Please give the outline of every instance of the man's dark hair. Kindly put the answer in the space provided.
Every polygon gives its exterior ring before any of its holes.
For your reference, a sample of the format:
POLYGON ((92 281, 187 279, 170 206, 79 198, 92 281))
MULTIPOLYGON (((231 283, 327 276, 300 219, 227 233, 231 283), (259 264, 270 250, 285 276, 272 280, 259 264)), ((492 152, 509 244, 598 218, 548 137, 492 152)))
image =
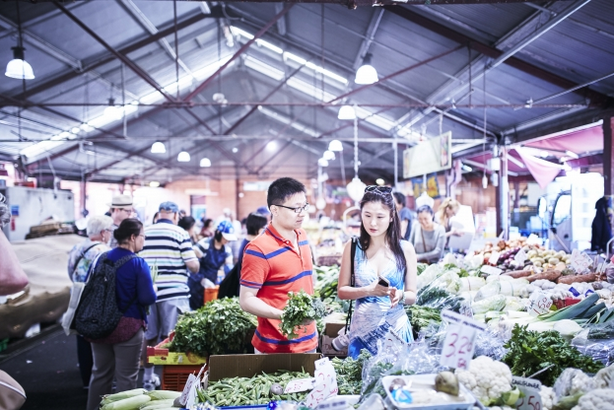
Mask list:
POLYGON ((290 197, 300 192, 306 193, 306 188, 304 184, 292 178, 284 177, 276 180, 269 186, 267 194, 267 204, 270 209, 270 205, 281 205, 290 197))
POLYGON ((248 215, 246 222, 247 235, 258 235, 259 231, 264 227, 265 227, 268 221, 266 217, 258 213, 253 212, 248 215))
POLYGON ((185 216, 181 218, 180 218, 177 225, 187 231, 192 228, 195 224, 195 219, 191 216, 185 216))
POLYGON ((140 235, 141 229, 143 228, 143 224, 139 220, 135 218, 127 218, 121 222, 118 228, 114 230, 113 234, 118 243, 121 244, 129 240, 132 235, 136 236, 140 235))
POLYGON ((401 204, 402 208, 406 206, 406 198, 404 194, 400 192, 393 192, 393 195, 397 203, 401 204))

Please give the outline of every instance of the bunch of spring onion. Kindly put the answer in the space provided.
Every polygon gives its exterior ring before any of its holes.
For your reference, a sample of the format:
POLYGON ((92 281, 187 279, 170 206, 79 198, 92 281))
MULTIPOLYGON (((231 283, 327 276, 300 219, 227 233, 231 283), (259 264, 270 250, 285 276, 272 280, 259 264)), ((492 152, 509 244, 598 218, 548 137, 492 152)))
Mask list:
POLYGON ((174 400, 180 396, 180 392, 161 390, 146 391, 145 389, 139 388, 113 394, 105 395, 100 404, 101 410, 174 410, 178 408, 174 406, 174 400))

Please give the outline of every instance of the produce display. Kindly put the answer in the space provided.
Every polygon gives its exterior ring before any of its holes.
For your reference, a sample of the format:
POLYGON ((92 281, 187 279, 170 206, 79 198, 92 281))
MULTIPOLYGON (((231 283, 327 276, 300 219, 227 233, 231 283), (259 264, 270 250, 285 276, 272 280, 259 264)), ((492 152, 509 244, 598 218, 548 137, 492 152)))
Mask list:
POLYGON ((173 406, 174 400, 180 396, 180 392, 160 390, 148 391, 140 388, 103 396, 102 400, 100 404, 102 410, 152 410, 157 409, 161 410, 178 409, 173 406))
POLYGON ((308 373, 302 372, 277 372, 272 374, 263 373, 250 378, 244 377, 225 378, 218 381, 209 382, 207 389, 197 389, 198 398, 202 402, 207 402, 216 406, 239 406, 261 404, 266 404, 273 400, 283 400, 302 401, 308 392, 303 392, 288 394, 284 394, 284 389, 289 381, 296 379, 302 379, 311 377, 308 373))
POLYGON ((307 321, 321 319, 326 315, 326 309, 318 295, 312 296, 302 291, 296 292, 289 292, 288 295, 289 300, 281 315, 280 332, 289 339, 294 339, 299 335, 294 331, 302 326, 307 321))
POLYGON ((251 336, 257 327, 257 320, 255 316, 247 313, 241 309, 238 298, 224 298, 207 303, 196 311, 183 314, 177 321, 174 337, 168 346, 169 351, 178 352, 191 352, 203 357, 213 354, 244 353, 251 349, 251 336))

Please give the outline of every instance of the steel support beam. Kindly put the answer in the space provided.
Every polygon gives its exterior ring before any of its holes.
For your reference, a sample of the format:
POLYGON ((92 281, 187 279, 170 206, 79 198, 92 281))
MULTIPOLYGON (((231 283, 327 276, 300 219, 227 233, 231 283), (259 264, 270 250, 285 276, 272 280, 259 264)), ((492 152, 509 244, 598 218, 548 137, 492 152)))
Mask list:
MULTIPOLYGON (((422 16, 414 12, 407 8, 385 6, 385 9, 403 18, 449 39, 468 46, 477 51, 491 58, 496 59, 502 56, 504 52, 496 48, 480 42, 452 29, 448 26, 439 23, 422 16)), ((567 90, 578 85, 574 82, 531 64, 515 57, 510 57, 505 60, 505 64, 555 85, 567 90)), ((608 100, 608 96, 589 89, 576 90, 577 93, 598 103, 602 103, 608 100)))
POLYGON ((604 185, 604 195, 614 195, 614 119, 614 112, 612 112, 603 119, 603 136, 604 140, 603 163, 604 185))
POLYGON ((365 37, 362 42, 358 53, 353 64, 354 71, 356 71, 361 65, 369 49, 371 44, 374 40, 375 36, 384 13, 384 9, 375 9, 366 32, 365 37))
POLYGON ((286 4, 282 10, 278 13, 263 27, 256 33, 252 39, 247 42, 224 64, 214 73, 202 83, 198 86, 189 94, 184 99, 185 102, 189 102, 197 95, 205 89, 228 65, 242 54, 273 25, 293 7, 293 4, 286 4))

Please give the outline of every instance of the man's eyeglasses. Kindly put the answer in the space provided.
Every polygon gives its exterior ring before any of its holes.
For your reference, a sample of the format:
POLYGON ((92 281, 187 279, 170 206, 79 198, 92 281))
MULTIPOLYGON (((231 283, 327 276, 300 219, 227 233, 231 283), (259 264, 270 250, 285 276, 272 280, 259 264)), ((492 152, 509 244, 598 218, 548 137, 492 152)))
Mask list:
POLYGON ((365 193, 368 192, 373 192, 373 191, 384 194, 388 194, 392 192, 392 187, 388 186, 370 185, 365 188, 365 193))
POLYGON ((290 207, 282 205, 274 204, 273 205, 291 210, 298 214, 304 211, 308 211, 307 210, 309 206, 309 203, 306 203, 304 206, 300 207, 290 207))

